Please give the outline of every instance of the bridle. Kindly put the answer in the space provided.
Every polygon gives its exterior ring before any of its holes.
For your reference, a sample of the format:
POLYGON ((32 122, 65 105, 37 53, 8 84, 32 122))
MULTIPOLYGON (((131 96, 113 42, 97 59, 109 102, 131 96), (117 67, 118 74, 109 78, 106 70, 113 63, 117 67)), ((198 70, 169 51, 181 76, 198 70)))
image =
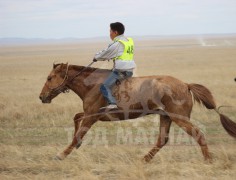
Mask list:
POLYGON ((69 89, 61 90, 64 85, 64 83, 68 78, 68 74, 69 66, 67 63, 66 73, 63 80, 58 86, 53 88, 49 86, 46 84, 46 85, 50 90, 50 91, 53 95, 53 91, 54 93, 57 92, 61 92, 59 93, 63 92, 64 93, 69 92, 69 89))
MULTIPOLYGON (((63 80, 58 86, 53 88, 49 86, 46 84, 46 86, 50 89, 50 93, 52 94, 56 92, 62 93, 60 92, 67 93, 69 92, 69 90, 68 88, 65 88, 63 91, 62 89, 63 85, 64 87, 65 81, 69 79, 68 76, 69 78, 68 74, 69 66, 67 62, 67 64, 66 73, 63 80)), ((79 75, 94 63, 95 62, 91 62, 91 63, 82 69, 82 70, 69 80, 69 82, 71 82, 79 75)))

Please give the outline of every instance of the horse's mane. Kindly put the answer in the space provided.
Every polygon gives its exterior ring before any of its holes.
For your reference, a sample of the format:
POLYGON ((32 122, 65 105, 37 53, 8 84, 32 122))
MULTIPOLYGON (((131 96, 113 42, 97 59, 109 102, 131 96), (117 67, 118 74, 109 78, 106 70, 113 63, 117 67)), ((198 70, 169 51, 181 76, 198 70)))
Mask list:
POLYGON ((112 70, 107 69, 103 69, 91 67, 88 67, 76 65, 71 65, 68 67, 74 70, 80 72, 78 71, 82 71, 85 67, 87 69, 85 71, 89 73, 91 73, 95 71, 98 72, 103 73, 111 71, 112 70))

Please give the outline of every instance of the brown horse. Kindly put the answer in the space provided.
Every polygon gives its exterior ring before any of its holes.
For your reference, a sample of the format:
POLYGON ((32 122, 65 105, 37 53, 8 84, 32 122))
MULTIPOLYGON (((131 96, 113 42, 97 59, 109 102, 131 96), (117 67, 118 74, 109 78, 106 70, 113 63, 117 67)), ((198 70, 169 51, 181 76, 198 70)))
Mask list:
POLYGON ((61 153, 57 155, 57 159, 63 159, 70 154, 74 147, 78 148, 81 144, 84 136, 94 123, 98 121, 107 121, 133 119, 150 114, 160 114, 160 134, 154 147, 144 156, 144 160, 147 162, 151 160, 154 156, 168 141, 171 123, 174 122, 197 141, 201 148, 205 160, 211 160, 211 156, 210 156, 204 135, 199 128, 195 126, 189 121, 193 103, 193 97, 198 103, 202 103, 206 108, 211 109, 218 113, 222 124, 225 130, 236 139, 236 123, 235 123, 223 114, 220 114, 217 108, 213 97, 210 91, 204 86, 197 84, 187 84, 173 77, 167 76, 159 76, 137 77, 130 78, 123 81, 118 85, 113 88, 113 92, 118 104, 119 110, 105 113, 99 113, 99 108, 107 104, 99 90, 101 84, 109 74, 111 70, 109 70, 64 64, 54 64, 53 69, 50 73, 40 95, 40 98, 43 103, 50 103, 52 99, 62 92, 66 92, 69 89, 73 91, 82 99, 84 112, 79 113, 75 115, 74 120, 75 129, 74 133, 74 137, 71 144, 61 153))

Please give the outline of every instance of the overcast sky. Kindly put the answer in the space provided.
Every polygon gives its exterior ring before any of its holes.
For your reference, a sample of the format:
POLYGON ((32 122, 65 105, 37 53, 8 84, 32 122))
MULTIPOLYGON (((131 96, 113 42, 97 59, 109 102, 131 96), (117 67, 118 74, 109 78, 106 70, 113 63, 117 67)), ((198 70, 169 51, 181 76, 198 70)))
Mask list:
POLYGON ((236 0, 0 0, 0 38, 7 37, 40 38, 65 38, 69 37, 84 38, 92 37, 109 36, 109 23, 119 21, 125 24, 126 30, 126 35, 134 36, 153 35, 168 35, 191 34, 236 33, 236 0))

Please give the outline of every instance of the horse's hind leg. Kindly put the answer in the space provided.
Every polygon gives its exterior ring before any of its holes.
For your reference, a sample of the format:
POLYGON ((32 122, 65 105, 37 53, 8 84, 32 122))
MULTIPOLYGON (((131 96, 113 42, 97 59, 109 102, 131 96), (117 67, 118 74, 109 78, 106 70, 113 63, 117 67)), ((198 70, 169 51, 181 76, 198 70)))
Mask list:
POLYGON ((171 123, 172 122, 170 118, 168 117, 170 116, 161 115, 160 118, 160 130, 158 140, 155 146, 150 150, 148 154, 144 156, 144 161, 149 162, 162 147, 167 143, 169 138, 169 134, 171 123))
POLYGON ((206 160, 210 162, 211 162, 211 157, 209 153, 207 143, 206 145, 206 140, 203 133, 200 130, 200 129, 193 125, 190 121, 183 119, 182 119, 175 117, 171 117, 172 121, 173 121, 179 126, 186 132, 195 139, 198 144, 200 145, 202 153, 205 159, 206 160))
MULTIPOLYGON (((77 141, 74 137, 73 139, 70 145, 68 145, 66 149, 61 153, 57 154, 57 158, 61 160, 62 160, 71 153, 74 148, 77 144, 77 141)), ((80 123, 84 116, 84 113, 77 113, 74 117, 74 135, 75 137, 76 132, 77 132, 80 125, 80 123)))

